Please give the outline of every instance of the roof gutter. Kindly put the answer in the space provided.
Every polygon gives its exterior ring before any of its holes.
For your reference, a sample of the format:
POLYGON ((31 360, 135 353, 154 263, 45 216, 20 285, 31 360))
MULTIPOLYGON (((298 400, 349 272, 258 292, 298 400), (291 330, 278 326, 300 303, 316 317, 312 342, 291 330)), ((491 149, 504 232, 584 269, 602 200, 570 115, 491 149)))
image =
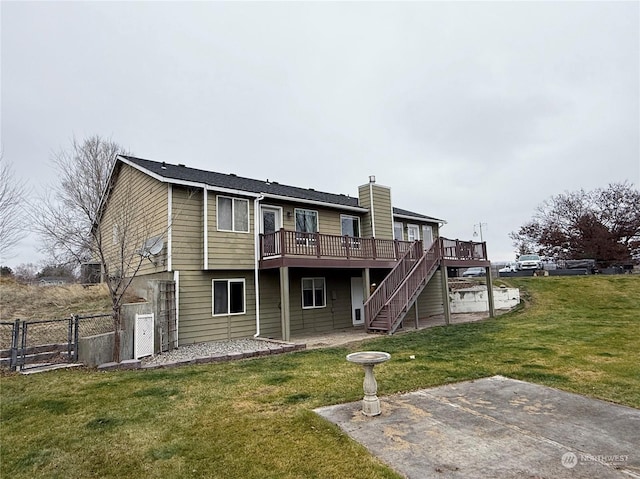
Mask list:
POLYGON ((260 334, 260 306, 259 283, 259 268, 260 246, 260 225, 259 221, 260 213, 259 214, 260 206, 260 201, 264 199, 264 195, 260 194, 254 201, 254 278, 255 300, 256 332, 253 337, 258 337, 260 334))

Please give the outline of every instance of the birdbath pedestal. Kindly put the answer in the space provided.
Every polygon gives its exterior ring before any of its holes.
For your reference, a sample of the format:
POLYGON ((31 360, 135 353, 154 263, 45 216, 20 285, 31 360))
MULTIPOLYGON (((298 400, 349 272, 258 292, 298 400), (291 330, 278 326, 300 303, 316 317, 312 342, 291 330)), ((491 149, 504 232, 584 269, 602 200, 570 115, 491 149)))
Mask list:
POLYGON ((362 413, 367 416, 376 416, 381 414, 380 402, 377 396, 377 383, 373 371, 375 365, 390 360, 390 353, 375 351, 363 351, 347 355, 346 359, 350 362, 362 365, 365 373, 363 386, 364 390, 363 406, 362 413))

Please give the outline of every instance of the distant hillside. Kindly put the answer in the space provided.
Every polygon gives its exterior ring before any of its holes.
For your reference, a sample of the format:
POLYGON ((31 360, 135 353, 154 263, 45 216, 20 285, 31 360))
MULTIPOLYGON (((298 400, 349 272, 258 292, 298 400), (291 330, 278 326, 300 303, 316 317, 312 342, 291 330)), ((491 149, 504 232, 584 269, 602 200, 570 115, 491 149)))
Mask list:
POLYGON ((102 284, 83 287, 82 285, 76 284, 53 286, 24 285, 7 278, 0 278, 0 320, 9 321, 17 319, 56 319, 68 317, 72 314, 102 313, 111 311, 111 302, 106 285, 102 284))

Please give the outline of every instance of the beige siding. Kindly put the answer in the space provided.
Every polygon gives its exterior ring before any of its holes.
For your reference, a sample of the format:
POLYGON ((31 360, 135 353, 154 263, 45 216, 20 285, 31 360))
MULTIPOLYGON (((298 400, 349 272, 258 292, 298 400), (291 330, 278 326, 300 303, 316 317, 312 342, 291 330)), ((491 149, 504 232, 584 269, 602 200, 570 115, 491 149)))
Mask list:
POLYGON ((379 239, 393 239, 393 224, 391 200, 391 192, 389 188, 374 184, 371 186, 373 193, 373 210, 375 226, 375 236, 379 239))
MULTIPOLYGON (((359 186, 358 190, 359 198, 359 205, 371 211, 370 191, 369 184, 359 186)), ((361 222, 362 236, 369 238, 373 236, 371 213, 366 213, 368 214, 363 215, 361 222)))
POLYGON ((230 271, 220 272, 180 271, 179 299, 180 303, 179 336, 179 344, 183 345, 207 341, 249 337, 255 334, 255 292, 253 271, 230 271), (212 316, 212 279, 239 279, 245 279, 245 314, 218 316, 212 316))
POLYGON ((166 246, 168 229, 167 210, 167 186, 127 165, 122 165, 115 179, 115 184, 108 198, 101 222, 100 228, 103 248, 111 273, 124 269, 124 275, 130 275, 139 266, 138 275, 156 273, 166 269, 167 250, 166 246), (155 236, 161 236, 165 245, 161 253, 149 260, 142 258, 138 253, 146 240, 155 236), (124 238, 125 248, 123 254, 120 248, 121 238, 124 238))
POLYGON ((204 264, 203 227, 203 189, 188 188, 176 185, 172 185, 172 270, 201 270, 204 264))
POLYGON ((364 216, 362 223, 363 237, 369 237, 374 236, 375 229, 375 237, 379 239, 393 239, 393 224, 391 200, 391 192, 390 188, 372 183, 370 183, 359 187, 359 200, 360 206, 369 209, 370 213, 364 216))
POLYGON ((336 235, 341 235, 341 214, 347 214, 354 216, 360 216, 356 213, 347 212, 336 209, 319 207, 320 206, 280 202, 276 202, 265 200, 262 204, 265 206, 281 207, 283 214, 283 228, 291 231, 295 231, 295 209, 302 209, 316 211, 318 215, 319 232, 323 234, 336 235))

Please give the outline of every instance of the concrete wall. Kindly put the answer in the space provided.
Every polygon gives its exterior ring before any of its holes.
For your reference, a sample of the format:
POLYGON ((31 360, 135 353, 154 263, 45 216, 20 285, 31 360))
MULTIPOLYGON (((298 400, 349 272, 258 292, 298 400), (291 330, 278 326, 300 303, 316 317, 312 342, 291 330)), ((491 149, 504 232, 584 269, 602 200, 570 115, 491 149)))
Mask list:
MULTIPOLYGON (((78 361, 90 367, 113 361, 114 332, 80 338, 78 341, 78 361)), ((135 314, 147 314, 153 312, 150 303, 134 303, 121 306, 121 312, 122 328, 120 332, 120 360, 133 359, 134 349, 135 314)))
MULTIPOLYGON (((488 305, 488 294, 486 288, 480 287, 461 290, 450 293, 450 303, 451 313, 485 312, 489 310, 488 305)), ((518 305, 520 301, 519 289, 515 288, 494 288, 493 293, 495 309, 509 309, 518 305)))

